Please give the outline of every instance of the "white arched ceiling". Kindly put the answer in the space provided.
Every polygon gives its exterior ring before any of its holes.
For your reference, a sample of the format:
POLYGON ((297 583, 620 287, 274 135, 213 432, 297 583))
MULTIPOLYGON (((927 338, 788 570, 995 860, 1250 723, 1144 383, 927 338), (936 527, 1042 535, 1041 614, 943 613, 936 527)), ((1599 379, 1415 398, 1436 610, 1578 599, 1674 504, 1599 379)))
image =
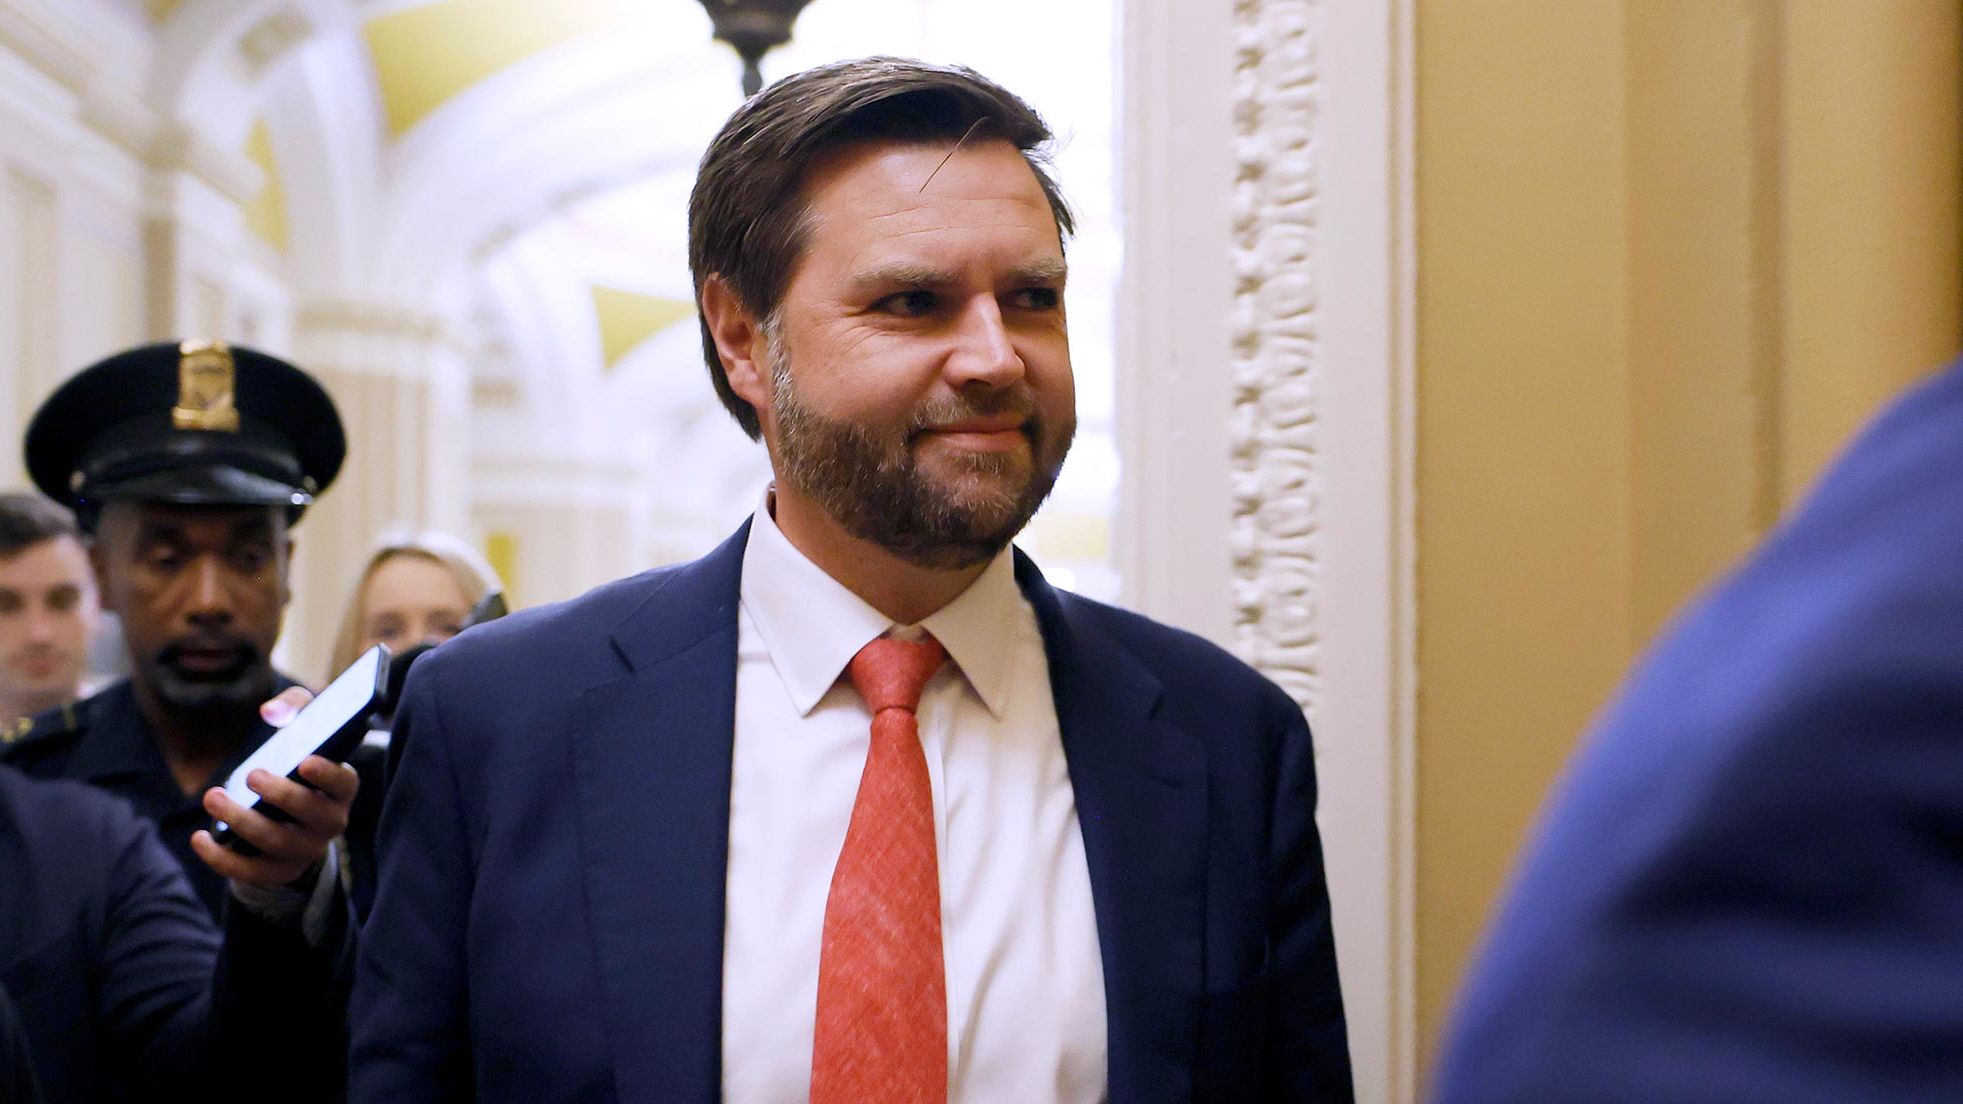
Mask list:
POLYGON ((330 298, 363 298, 367 289, 383 197, 382 161, 385 148, 373 86, 356 34, 343 30, 319 36, 269 74, 261 101, 263 115, 269 127, 286 197, 289 223, 287 273, 297 295, 330 298))
POLYGON ((257 105, 256 84, 267 73, 296 48, 327 33, 357 25, 360 17, 352 0, 182 0, 159 26, 155 59, 146 99, 158 112, 178 121, 193 122, 204 133, 220 137, 244 137, 257 105))
MULTIPOLYGON (((524 401, 483 415, 500 447, 638 456, 657 469, 665 462, 651 438, 716 452, 705 459, 735 480, 748 479, 761 456, 720 420, 694 348, 693 323, 678 324, 610 367, 597 351, 590 285, 603 284, 687 300, 681 198, 705 143, 741 98, 735 54, 710 39, 709 21, 696 0, 622 1, 617 24, 569 37, 489 73, 390 135, 367 20, 417 6, 422 0, 183 0, 159 27, 149 102, 222 144, 240 145, 257 118, 267 121, 285 193, 290 238, 283 264, 296 300, 349 298, 441 320, 463 332, 496 331, 496 352, 478 372, 495 371, 506 394, 514 380, 524 401)), ((1108 515, 1117 478, 1112 419, 1112 303, 1120 257, 1114 194, 1114 0, 815 0, 798 22, 794 42, 765 59, 766 78, 844 57, 883 52, 970 65, 1014 88, 1048 117, 1059 134, 1058 171, 1080 214, 1070 299, 1083 428, 1055 506, 1083 517, 1108 515)), ((451 14, 493 11, 491 0, 448 0, 451 14)))
POLYGON ((694 109, 722 68, 712 46, 702 43, 650 61, 621 36, 572 42, 483 83, 418 126, 389 152, 390 189, 379 232, 376 278, 390 295, 424 299, 500 242, 561 213, 574 202, 605 190, 679 168, 691 170, 722 116, 694 109))

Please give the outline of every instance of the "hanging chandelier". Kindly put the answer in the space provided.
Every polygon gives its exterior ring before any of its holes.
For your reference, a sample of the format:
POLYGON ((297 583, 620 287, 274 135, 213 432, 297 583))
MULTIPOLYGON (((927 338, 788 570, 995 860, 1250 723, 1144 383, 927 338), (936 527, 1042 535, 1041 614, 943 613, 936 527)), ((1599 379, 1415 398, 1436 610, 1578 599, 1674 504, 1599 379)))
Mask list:
POLYGON ((742 85, 746 97, 761 90, 762 80, 759 65, 764 53, 790 40, 792 26, 798 15, 812 0, 700 0, 712 20, 714 37, 731 45, 744 62, 742 85))

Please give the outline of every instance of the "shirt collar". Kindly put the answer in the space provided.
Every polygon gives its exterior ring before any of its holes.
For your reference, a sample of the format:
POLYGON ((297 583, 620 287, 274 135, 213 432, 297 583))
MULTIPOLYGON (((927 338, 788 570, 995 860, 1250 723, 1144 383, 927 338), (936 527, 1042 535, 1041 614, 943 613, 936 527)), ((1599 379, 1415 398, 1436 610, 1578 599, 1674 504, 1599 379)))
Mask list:
POLYGON ((1003 718, 1010 702, 1016 635, 1013 631, 1023 600, 1015 581, 1011 551, 1003 549, 971 585, 946 606, 925 618, 920 625, 940 641, 991 714, 998 720, 1003 718))
MULTIPOLYGON (((815 565, 784 536, 771 517, 767 492, 764 504, 757 510, 746 546, 739 596, 800 714, 807 716, 834 684, 856 653, 868 642, 894 628, 896 624, 815 565)), ((1015 583, 1011 553, 1005 548, 961 595, 919 624, 941 642, 990 712, 1000 719, 1008 705, 1013 655, 1002 643, 1022 599, 1015 583)))

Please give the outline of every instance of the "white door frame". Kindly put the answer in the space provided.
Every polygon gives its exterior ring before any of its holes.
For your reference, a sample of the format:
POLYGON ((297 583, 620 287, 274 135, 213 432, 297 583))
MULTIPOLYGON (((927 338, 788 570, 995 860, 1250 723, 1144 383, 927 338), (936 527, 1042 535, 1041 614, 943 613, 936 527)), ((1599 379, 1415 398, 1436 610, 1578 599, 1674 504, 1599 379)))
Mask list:
POLYGON ((1415 653, 1414 501, 1413 0, 1124 0, 1120 171, 1124 178, 1125 272, 1119 312, 1118 429, 1124 476, 1117 540, 1128 605, 1228 645, 1285 687, 1307 710, 1317 735, 1322 825, 1359 1101, 1403 1104, 1416 1098, 1413 894, 1415 653))

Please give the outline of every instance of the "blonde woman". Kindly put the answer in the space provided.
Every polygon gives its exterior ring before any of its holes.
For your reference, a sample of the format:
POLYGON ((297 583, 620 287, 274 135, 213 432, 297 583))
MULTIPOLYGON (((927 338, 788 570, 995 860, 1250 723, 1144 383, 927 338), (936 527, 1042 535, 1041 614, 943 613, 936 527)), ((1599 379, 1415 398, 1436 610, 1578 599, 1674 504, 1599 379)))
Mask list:
POLYGON ((396 653, 424 642, 439 643, 457 634, 469 610, 489 592, 503 588, 490 564, 466 542, 440 531, 395 532, 384 536, 362 569, 337 636, 328 673, 341 672, 368 648, 380 642, 396 653))

